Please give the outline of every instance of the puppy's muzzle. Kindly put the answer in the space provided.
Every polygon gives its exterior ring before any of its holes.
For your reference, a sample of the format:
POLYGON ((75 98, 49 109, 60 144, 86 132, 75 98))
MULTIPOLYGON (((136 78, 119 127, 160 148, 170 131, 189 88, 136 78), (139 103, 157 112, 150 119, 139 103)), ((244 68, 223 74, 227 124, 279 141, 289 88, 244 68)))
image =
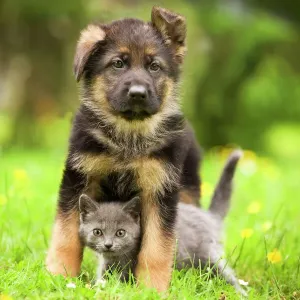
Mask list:
POLYGON ((149 90, 143 85, 139 84, 134 84, 128 89, 127 98, 127 104, 125 108, 124 106, 122 113, 125 118, 130 119, 143 119, 157 112, 157 111, 151 102, 150 95, 151 94, 149 90))

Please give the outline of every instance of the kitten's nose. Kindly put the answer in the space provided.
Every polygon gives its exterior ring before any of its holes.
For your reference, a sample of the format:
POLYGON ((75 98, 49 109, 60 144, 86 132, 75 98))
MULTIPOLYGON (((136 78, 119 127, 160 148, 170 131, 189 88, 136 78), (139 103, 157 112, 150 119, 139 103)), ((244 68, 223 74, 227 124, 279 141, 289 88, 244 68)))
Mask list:
POLYGON ((109 249, 108 250, 112 248, 112 243, 106 243, 103 245, 107 248, 105 249, 109 249))

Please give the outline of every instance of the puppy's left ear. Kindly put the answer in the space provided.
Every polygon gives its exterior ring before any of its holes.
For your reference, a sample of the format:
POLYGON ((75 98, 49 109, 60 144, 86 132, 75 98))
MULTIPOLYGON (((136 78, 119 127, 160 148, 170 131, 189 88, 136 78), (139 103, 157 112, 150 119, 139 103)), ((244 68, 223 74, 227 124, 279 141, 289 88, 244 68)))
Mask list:
POLYGON ((128 213, 137 221, 139 221, 140 217, 141 209, 141 201, 140 197, 137 196, 135 197, 129 201, 123 206, 123 210, 128 213))
POLYGON ((185 39, 186 41, 186 21, 184 16, 175 13, 160 7, 154 6, 152 9, 151 20, 153 25, 161 34, 163 38, 166 45, 170 45, 174 51, 174 58, 177 63, 182 63, 186 52, 185 39))
POLYGON ((105 38, 106 34, 102 26, 98 25, 92 25, 88 25, 85 29, 81 31, 81 34, 79 39, 77 45, 74 61, 74 71, 77 82, 80 80, 85 70, 86 65, 90 56, 100 47, 103 42, 105 38))

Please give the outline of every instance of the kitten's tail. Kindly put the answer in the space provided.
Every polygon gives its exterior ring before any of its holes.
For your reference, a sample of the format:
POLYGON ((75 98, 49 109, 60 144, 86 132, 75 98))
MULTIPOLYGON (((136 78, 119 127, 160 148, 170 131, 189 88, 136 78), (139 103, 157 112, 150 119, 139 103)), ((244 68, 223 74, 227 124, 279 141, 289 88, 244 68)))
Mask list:
POLYGON ((230 155, 225 165, 218 183, 215 189, 209 209, 210 213, 211 212, 220 216, 222 220, 227 214, 229 208, 230 200, 232 192, 232 183, 237 164, 240 158, 242 157, 243 153, 241 150, 234 150, 230 155))

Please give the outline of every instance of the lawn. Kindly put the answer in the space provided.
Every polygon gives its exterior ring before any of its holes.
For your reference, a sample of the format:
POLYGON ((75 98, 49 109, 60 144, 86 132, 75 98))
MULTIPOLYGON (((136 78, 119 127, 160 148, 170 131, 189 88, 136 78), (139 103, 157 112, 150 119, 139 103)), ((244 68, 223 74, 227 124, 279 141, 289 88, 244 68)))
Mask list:
MULTIPOLYGON (((44 261, 49 241, 55 210, 58 187, 63 167, 64 153, 59 151, 20 152, 13 151, 0 154, 0 299, 85 299, 89 298, 106 299, 160 299, 155 291, 120 283, 115 278, 111 278, 105 287, 91 287, 90 283, 95 277, 95 261, 92 253, 86 250, 81 275, 77 278, 66 279, 50 275, 44 268, 44 261)), ((238 277, 248 283, 249 299, 300 299, 300 233, 300 213, 299 164, 264 158, 247 151, 243 160, 240 164, 236 175, 234 195, 232 201, 232 207, 225 224, 225 237, 226 253, 231 265, 235 268, 238 277)), ((233 288, 218 278, 210 279, 209 274, 194 270, 183 272, 174 271, 169 294, 170 299, 239 299, 233 288)), ((203 183, 203 196, 202 203, 206 208, 226 155, 210 151, 206 153, 202 171, 203 183)))

